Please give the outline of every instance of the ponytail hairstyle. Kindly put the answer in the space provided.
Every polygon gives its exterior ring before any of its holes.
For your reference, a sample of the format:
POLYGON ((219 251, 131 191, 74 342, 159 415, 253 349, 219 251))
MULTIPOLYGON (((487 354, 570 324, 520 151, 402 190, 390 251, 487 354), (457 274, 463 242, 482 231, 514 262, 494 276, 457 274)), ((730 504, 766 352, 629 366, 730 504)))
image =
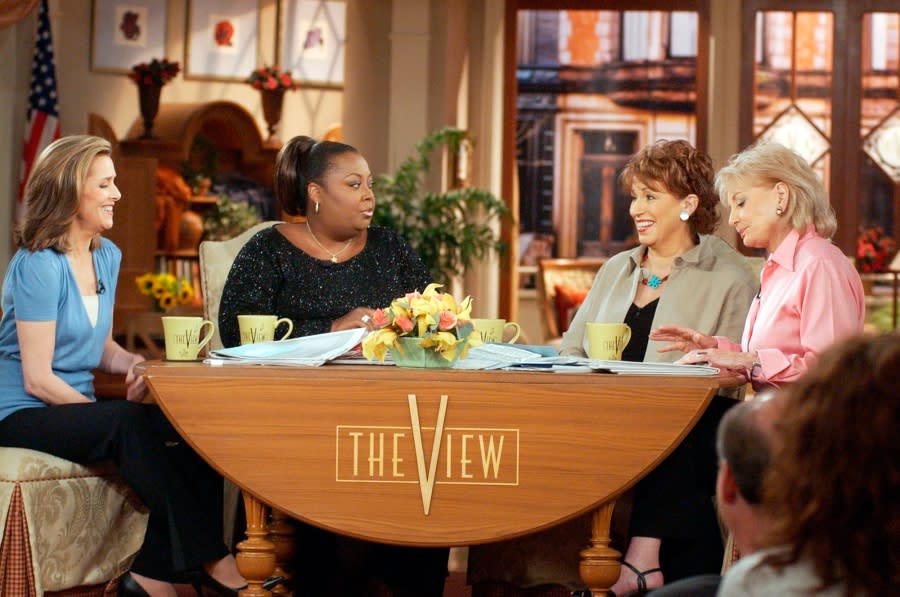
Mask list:
POLYGON ((276 160, 274 184, 274 192, 279 206, 286 214, 307 216, 309 204, 308 185, 313 182, 324 186, 323 179, 324 175, 331 166, 335 157, 347 153, 358 153, 357 149, 347 144, 331 141, 316 141, 310 137, 301 135, 293 138, 279 151, 276 160))

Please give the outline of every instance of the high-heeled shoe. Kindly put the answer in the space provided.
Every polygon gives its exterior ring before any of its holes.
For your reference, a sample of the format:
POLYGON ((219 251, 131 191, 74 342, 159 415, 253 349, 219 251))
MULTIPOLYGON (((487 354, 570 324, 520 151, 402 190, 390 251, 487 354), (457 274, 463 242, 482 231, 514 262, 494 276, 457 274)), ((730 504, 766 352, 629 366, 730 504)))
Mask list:
MULTIPOLYGON (((238 597, 239 592, 247 588, 247 585, 237 588, 233 588, 222 584, 208 573, 203 568, 193 570, 188 573, 188 580, 193 587, 198 597, 203 597, 203 588, 209 589, 220 597, 238 597)), ((267 579, 262 585, 264 589, 270 590, 282 582, 284 578, 280 576, 274 576, 267 579)), ((142 597, 137 594, 132 597, 142 597)))
POLYGON ((127 572, 121 576, 118 583, 117 592, 117 597, 150 597, 146 590, 132 577, 131 572, 127 572))

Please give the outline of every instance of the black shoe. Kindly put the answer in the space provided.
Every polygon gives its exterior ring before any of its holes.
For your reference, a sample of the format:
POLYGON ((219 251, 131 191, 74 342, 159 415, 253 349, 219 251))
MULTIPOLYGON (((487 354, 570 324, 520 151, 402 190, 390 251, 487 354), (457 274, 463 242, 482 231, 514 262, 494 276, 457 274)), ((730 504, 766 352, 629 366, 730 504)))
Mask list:
POLYGON ((188 573, 188 580, 193 587, 198 597, 204 597, 203 589, 207 588, 220 597, 238 597, 240 591, 246 589, 247 585, 237 588, 227 587, 214 578, 201 568, 193 570, 188 573))
MULTIPOLYGON (((190 583, 199 597, 203 597, 203 588, 209 589, 220 597, 238 597, 239 592, 247 588, 247 585, 237 588, 228 587, 224 585, 210 575, 201 568, 188 572, 188 579, 190 583)), ((267 579, 262 585, 264 589, 270 590, 279 584, 283 582, 284 578, 280 576, 274 576, 267 579)), ((133 597, 143 597, 136 593, 133 597)))
POLYGON ((118 583, 117 592, 117 597, 149 597, 149 595, 143 587, 135 580, 130 572, 127 572, 121 576, 118 583))

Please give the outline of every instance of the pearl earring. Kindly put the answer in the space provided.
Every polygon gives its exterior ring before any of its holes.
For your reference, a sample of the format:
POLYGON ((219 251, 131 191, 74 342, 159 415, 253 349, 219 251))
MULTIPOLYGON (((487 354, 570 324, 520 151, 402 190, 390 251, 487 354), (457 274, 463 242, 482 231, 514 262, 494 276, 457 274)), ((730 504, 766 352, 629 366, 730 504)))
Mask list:
POLYGON ((314 211, 317 215, 319 212, 319 202, 317 202, 315 204, 314 211))
POLYGON ((688 221, 688 218, 689 220, 691 214, 686 210, 682 210, 679 215, 680 220, 684 222, 688 221))
POLYGON ((775 212, 777 216, 782 216, 784 213, 784 211, 780 206, 776 208, 775 212))

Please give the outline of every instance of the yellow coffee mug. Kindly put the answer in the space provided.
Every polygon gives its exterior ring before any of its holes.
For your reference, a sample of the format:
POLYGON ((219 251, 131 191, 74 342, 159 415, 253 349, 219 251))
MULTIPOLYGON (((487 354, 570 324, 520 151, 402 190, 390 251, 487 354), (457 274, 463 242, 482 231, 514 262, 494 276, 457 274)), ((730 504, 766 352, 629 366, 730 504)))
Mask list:
POLYGON ((587 353, 589 358, 600 360, 621 360, 623 352, 631 337, 631 328, 625 323, 608 323, 588 322, 586 326, 586 332, 588 348, 587 353))
POLYGON ((196 360, 200 351, 212 338, 214 330, 213 322, 198 316, 163 316, 162 320, 164 331, 166 356, 167 360, 179 361, 196 360), (201 339, 202 328, 208 328, 206 333, 201 339))
POLYGON ((287 330, 279 340, 284 340, 289 337, 293 329, 292 321, 288 318, 279 318, 275 315, 238 315, 238 319, 240 332, 240 341, 242 345, 275 340, 275 331, 279 325, 283 323, 287 325, 287 330))
POLYGON ((482 342, 487 343, 503 343, 507 328, 513 329, 511 338, 505 342, 509 343, 514 343, 519 337, 521 333, 521 329, 519 324, 515 322, 502 319, 472 319, 475 330, 482 342))

